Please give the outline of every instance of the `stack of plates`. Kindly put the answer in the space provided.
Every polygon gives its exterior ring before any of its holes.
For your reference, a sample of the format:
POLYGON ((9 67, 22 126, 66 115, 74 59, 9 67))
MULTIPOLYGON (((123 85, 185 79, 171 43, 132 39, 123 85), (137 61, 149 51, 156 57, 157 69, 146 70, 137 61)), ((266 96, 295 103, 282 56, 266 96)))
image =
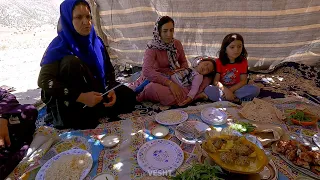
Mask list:
POLYGON ((210 107, 206 108, 201 111, 201 118, 203 121, 204 122, 210 125, 221 125, 226 123, 227 121, 227 117, 228 117, 226 113, 216 108, 210 107))

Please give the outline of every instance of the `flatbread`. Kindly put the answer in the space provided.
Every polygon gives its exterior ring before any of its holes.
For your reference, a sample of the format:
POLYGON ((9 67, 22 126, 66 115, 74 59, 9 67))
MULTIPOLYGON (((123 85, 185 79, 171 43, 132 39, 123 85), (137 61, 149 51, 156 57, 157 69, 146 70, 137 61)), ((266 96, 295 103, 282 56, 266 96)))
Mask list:
POLYGON ((254 100, 245 104, 244 107, 240 110, 240 114, 247 119, 258 122, 271 123, 269 122, 278 123, 280 122, 286 118, 284 114, 278 109, 270 103, 266 101, 259 99, 255 98, 254 100))

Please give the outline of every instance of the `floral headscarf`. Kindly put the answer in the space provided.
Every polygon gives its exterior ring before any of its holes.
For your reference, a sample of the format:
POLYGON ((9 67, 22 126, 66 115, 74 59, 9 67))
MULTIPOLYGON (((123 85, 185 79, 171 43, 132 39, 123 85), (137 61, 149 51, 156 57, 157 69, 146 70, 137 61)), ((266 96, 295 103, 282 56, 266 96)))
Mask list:
POLYGON ((177 60, 177 50, 174 44, 174 39, 169 43, 165 43, 162 41, 159 33, 158 24, 162 17, 163 16, 159 17, 155 24, 153 34, 153 39, 147 45, 147 49, 151 49, 166 50, 167 52, 170 68, 171 69, 173 70, 178 68, 180 67, 177 60))

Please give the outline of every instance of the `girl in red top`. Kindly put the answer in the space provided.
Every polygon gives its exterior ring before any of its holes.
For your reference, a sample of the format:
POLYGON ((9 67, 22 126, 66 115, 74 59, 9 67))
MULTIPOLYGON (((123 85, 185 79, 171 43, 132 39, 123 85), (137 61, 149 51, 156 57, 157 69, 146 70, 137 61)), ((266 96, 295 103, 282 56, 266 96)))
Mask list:
POLYGON ((219 59, 216 60, 216 73, 213 84, 209 86, 205 89, 205 93, 211 101, 218 101, 227 100, 233 102, 240 102, 246 100, 251 100, 259 95, 260 90, 257 86, 247 84, 247 73, 248 67, 247 56, 247 52, 244 46, 244 42, 243 37, 239 34, 235 33, 231 33, 226 36, 223 40, 219 54, 219 59))

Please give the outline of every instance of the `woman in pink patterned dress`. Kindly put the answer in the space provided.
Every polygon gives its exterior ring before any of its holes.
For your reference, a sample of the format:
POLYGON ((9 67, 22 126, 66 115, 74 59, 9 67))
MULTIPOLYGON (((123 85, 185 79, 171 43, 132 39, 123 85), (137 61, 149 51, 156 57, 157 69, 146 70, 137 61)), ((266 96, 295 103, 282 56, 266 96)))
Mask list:
MULTIPOLYGON (((183 88, 174 82, 170 80, 170 76, 178 69, 188 68, 188 64, 181 42, 178 40, 173 38, 174 30, 174 23, 173 19, 167 16, 164 16, 159 18, 155 24, 153 35, 153 40, 147 44, 147 48, 144 55, 142 71, 142 76, 136 81, 132 87, 134 89, 140 85, 146 80, 151 81, 144 88, 142 92, 137 95, 137 101, 143 101, 159 102, 163 105, 176 105, 180 104, 186 100, 189 90, 188 88, 183 88)), ((205 77, 200 87, 198 92, 202 92, 205 87, 210 84, 211 78, 205 77)))

